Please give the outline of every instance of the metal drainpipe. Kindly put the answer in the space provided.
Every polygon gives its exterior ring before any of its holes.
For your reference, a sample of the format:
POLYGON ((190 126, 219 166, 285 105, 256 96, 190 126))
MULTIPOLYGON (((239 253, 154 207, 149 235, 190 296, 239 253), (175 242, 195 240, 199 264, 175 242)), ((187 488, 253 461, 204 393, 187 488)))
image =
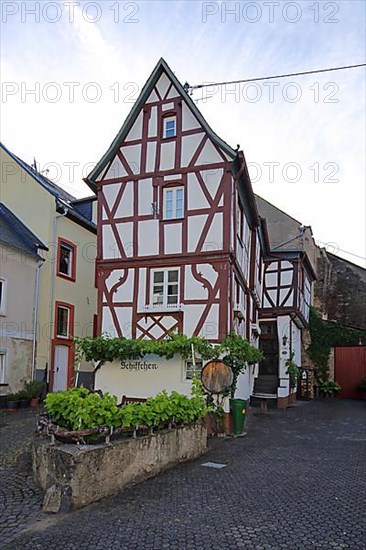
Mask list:
POLYGON ((37 326, 38 322, 39 299, 40 277, 40 270, 43 265, 45 260, 42 258, 38 260, 37 265, 35 287, 34 310, 34 324, 33 331, 32 354, 32 375, 31 377, 33 381, 35 379, 36 355, 37 326))
MULTIPOLYGON (((56 241, 57 233, 57 223, 59 218, 65 217, 69 210, 65 207, 64 212, 55 216, 53 223, 53 230, 52 243, 54 247, 54 255, 52 267, 51 282, 50 300, 49 307, 49 323, 50 331, 53 323, 53 306, 54 298, 55 278, 57 255, 57 245, 56 241)), ((49 336, 48 349, 47 377, 47 384, 49 384, 50 378, 51 356, 51 346, 52 336, 50 332, 49 336)))

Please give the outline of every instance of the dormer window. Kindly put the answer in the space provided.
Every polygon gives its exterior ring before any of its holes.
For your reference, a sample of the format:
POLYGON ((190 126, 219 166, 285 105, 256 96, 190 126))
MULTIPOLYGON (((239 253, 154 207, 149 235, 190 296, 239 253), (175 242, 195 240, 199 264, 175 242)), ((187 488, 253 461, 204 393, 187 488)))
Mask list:
POLYGON ((176 116, 168 116, 170 117, 165 117, 163 120, 163 138, 171 138, 176 136, 176 116))

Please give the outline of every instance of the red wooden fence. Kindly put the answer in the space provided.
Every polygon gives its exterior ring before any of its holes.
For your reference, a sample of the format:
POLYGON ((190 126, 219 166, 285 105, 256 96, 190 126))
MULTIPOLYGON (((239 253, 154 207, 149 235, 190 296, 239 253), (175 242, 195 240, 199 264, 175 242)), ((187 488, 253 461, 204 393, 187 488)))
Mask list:
POLYGON ((339 383, 342 387, 339 397, 346 399, 362 399, 362 394, 357 390, 357 386, 360 382, 361 377, 366 376, 366 346, 357 346, 353 347, 335 347, 335 371, 334 375, 335 381, 339 383))

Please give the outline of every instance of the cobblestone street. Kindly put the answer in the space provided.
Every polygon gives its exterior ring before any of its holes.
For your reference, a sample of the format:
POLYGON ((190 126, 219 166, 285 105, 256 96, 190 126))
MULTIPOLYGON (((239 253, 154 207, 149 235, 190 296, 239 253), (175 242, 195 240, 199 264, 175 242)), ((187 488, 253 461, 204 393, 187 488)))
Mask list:
POLYGON ((219 550, 232 549, 306 549, 311 548, 366 549, 364 527, 365 519, 366 403, 328 399, 311 402, 300 402, 290 409, 273 411, 267 416, 251 416, 246 439, 209 440, 210 448, 206 455, 193 462, 180 465, 155 478, 130 488, 115 496, 70 514, 46 515, 41 511, 42 493, 33 485, 29 461, 29 444, 35 421, 34 412, 4 413, 0 416, 0 483, 0 541, 3 549, 100 549, 112 548, 134 550, 161 549, 219 550), (226 463, 226 468, 216 469, 201 467, 207 461, 226 463))

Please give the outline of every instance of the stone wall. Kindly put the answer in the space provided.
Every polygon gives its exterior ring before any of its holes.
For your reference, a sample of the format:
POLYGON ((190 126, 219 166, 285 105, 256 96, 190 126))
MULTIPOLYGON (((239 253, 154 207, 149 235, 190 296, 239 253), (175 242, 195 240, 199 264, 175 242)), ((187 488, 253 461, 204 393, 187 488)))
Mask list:
POLYGON ((55 494, 56 506, 52 511, 75 509, 82 507, 117 492, 127 486, 156 475, 174 464, 196 458, 206 450, 207 438, 207 431, 202 423, 161 432, 153 435, 116 441, 109 444, 84 446, 46 443, 36 439, 33 448, 33 470, 36 481, 44 491, 48 491, 55 494))
POLYGON ((317 280, 314 286, 314 304, 321 312, 324 318, 328 320, 337 322, 338 324, 366 330, 366 270, 333 254, 325 252, 323 248, 320 252, 317 263, 317 280))

